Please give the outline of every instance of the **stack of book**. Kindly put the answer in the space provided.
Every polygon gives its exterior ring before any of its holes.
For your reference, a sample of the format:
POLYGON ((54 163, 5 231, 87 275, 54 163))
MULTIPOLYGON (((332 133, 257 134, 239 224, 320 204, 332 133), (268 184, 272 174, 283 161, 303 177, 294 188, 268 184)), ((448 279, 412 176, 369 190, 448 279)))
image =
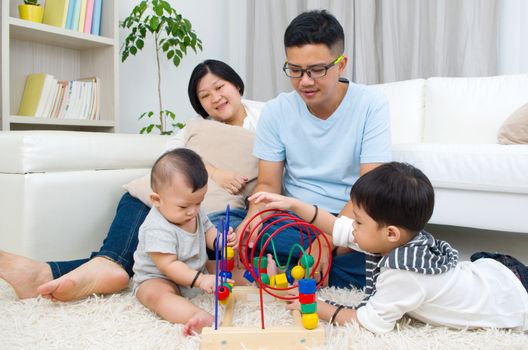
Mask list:
POLYGON ((27 76, 23 94, 19 108, 18 115, 23 116, 32 116, 42 118, 76 119, 93 120, 99 120, 100 92, 100 83, 98 78, 94 77, 68 81, 60 81, 56 79, 51 75, 43 73, 35 73, 27 76))
POLYGON ((80 32, 89 33, 96 35, 100 35, 101 16, 102 8, 102 0, 46 0, 44 9, 44 13, 42 23, 60 27, 80 32))

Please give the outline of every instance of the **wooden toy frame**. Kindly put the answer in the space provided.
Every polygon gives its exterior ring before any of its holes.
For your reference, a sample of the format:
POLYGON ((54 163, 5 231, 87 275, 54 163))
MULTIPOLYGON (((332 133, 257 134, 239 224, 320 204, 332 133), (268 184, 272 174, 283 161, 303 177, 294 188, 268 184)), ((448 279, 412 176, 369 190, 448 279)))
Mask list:
MULTIPOLYGON (((301 323, 301 316, 299 311, 293 311, 292 314, 294 322, 293 326, 267 327, 263 330, 253 326, 232 326, 232 322, 236 305, 238 302, 253 301, 258 301, 260 290, 255 287, 234 286, 232 295, 225 308, 224 317, 221 325, 216 330, 212 327, 205 327, 202 331, 200 349, 205 350, 221 349, 225 350, 245 348, 252 349, 257 349, 264 346, 268 349, 280 348, 285 349, 303 349, 307 346, 323 345, 325 338, 325 330, 319 325, 317 328, 310 330, 305 329, 301 323)), ((270 295, 264 295, 267 301, 280 300, 270 295)))

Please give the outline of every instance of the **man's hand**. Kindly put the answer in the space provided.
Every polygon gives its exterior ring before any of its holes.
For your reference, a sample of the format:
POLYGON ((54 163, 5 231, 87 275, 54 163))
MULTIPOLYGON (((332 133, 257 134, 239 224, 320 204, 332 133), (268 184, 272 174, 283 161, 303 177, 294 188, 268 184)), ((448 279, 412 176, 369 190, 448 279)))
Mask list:
POLYGON ((244 176, 234 173, 236 172, 216 168, 211 176, 211 179, 222 188, 232 195, 238 194, 246 185, 248 182, 248 178, 244 176))
POLYGON ((259 232, 263 224, 259 224, 262 219, 262 216, 257 216, 247 225, 249 221, 254 215, 258 213, 259 209, 254 207, 256 209, 249 210, 246 216, 242 222, 238 226, 236 232, 238 239, 239 245, 247 246, 250 248, 252 248, 259 232), (247 238, 250 232, 253 232, 251 239, 247 242, 247 238), (246 236, 246 241, 242 241, 241 237, 243 234, 245 238, 246 236), (245 232, 241 231, 246 227, 245 232))

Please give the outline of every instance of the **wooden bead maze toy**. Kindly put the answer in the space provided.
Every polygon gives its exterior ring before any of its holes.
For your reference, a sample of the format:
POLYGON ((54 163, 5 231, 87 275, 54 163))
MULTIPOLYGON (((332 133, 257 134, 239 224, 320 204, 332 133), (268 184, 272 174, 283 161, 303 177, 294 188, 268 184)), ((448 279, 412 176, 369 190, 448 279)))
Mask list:
POLYGON ((225 245, 229 223, 229 205, 226 212, 226 220, 219 223, 217 240, 222 246, 216 249, 217 266, 216 273, 217 278, 215 300, 215 318, 214 327, 205 327, 202 331, 201 349, 239 349, 243 346, 247 348, 255 348, 264 347, 270 349, 277 348, 302 349, 308 346, 322 345, 324 341, 324 330, 318 323, 317 307, 315 291, 329 275, 332 253, 331 255, 329 239, 316 227, 287 212, 274 210, 265 210, 258 213, 247 223, 240 238, 239 259, 246 269, 245 276, 255 286, 231 286, 226 280, 231 277, 233 265, 234 251, 225 245), (264 292, 267 300, 291 301, 299 299, 301 310, 292 312, 293 326, 266 327, 264 313, 264 292), (259 301, 261 323, 260 328, 256 326, 233 326, 232 322, 236 304, 247 301, 259 301), (291 247, 286 264, 281 265, 275 251, 273 239, 289 227, 295 227, 300 233, 300 241, 291 247), (318 284, 315 280, 314 275, 320 263, 322 249, 328 249, 329 264, 318 284), (271 277, 267 272, 268 262, 265 253, 269 245, 275 262, 281 272, 271 277), (218 326, 218 303, 225 305, 223 322, 218 326), (317 248, 316 258, 312 258, 312 242, 317 248), (287 294, 293 288, 298 288, 298 296, 287 294), (245 233, 251 222, 257 223, 249 233, 245 233), (279 228, 270 233, 271 228, 277 223, 282 223, 279 228), (249 243, 253 238, 256 243, 249 249, 249 243), (296 264, 290 264, 294 259, 296 264))

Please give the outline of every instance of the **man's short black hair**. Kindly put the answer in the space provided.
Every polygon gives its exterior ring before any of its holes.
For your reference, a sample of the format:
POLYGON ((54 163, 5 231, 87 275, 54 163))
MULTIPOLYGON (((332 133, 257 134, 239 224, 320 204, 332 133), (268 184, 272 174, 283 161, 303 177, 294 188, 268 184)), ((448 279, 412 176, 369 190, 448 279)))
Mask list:
POLYGON ((380 225, 394 225, 406 229, 413 234, 421 231, 432 215, 434 206, 434 191, 431 183, 424 173, 410 164, 395 162, 383 164, 360 177, 353 186, 351 192, 351 201, 362 209, 380 225))
POLYGON ((304 12, 293 19, 288 26, 284 35, 284 44, 285 48, 303 46, 309 44, 324 44, 331 50, 339 54, 344 53, 344 32, 342 26, 334 16, 325 10, 311 10, 313 11, 304 12))
POLYGON ((183 148, 178 148, 167 152, 160 156, 153 165, 151 173, 151 186, 153 191, 157 192, 171 181, 173 175, 177 172, 184 176, 187 184, 191 187, 193 192, 206 186, 208 181, 208 174, 203 161, 197 153, 189 149, 183 148))
POLYGON ((202 62, 195 67, 191 75, 188 86, 188 93, 189 99, 193 108, 198 114, 204 118, 208 118, 208 114, 200 103, 197 92, 197 87, 200 81, 207 73, 211 73, 233 84, 238 90, 242 96, 244 92, 244 84, 241 77, 236 72, 236 71, 227 64, 221 61, 210 59, 202 62))

